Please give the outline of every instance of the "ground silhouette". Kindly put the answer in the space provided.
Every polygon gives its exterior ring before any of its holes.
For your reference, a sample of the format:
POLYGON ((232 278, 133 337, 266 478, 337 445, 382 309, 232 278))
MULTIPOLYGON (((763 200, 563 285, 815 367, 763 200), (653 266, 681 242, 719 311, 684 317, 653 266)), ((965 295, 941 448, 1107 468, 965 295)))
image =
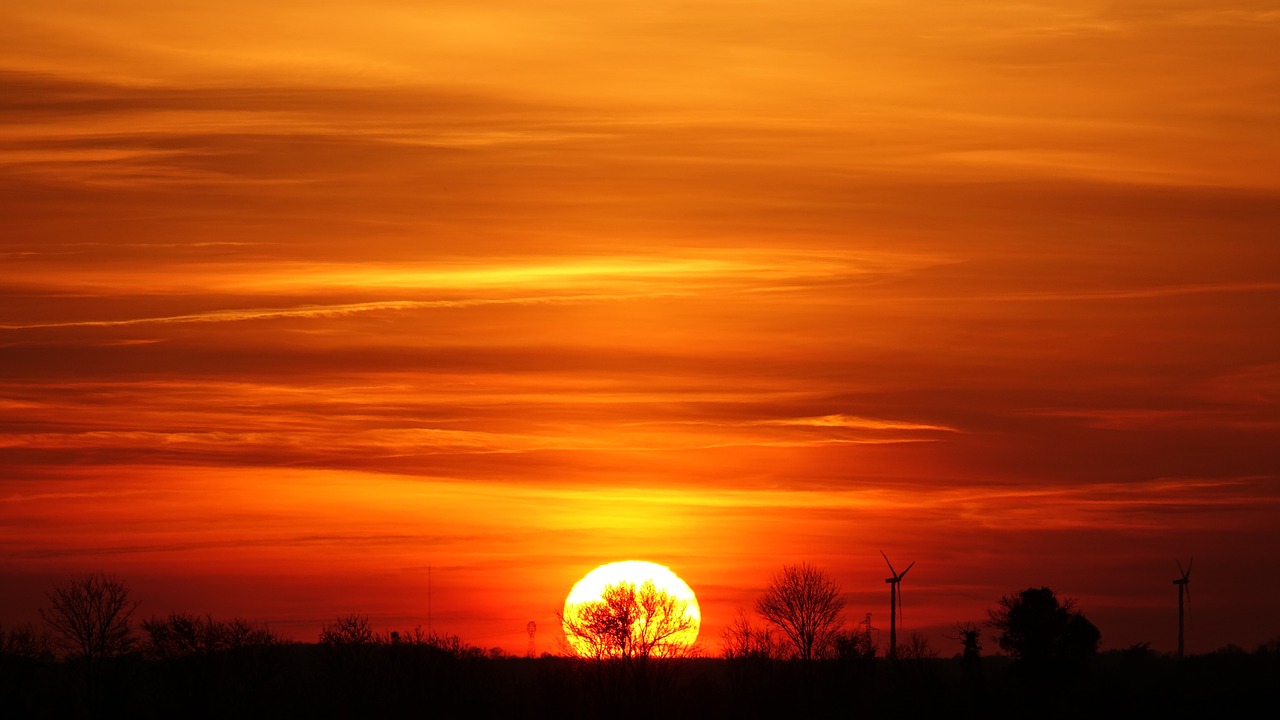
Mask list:
POLYGON ((146 620, 125 650, 100 658, 98 691, 85 684, 83 657, 71 650, 55 653, 50 628, 0 627, 0 717, 81 718, 451 717, 600 718, 887 717, 1057 718, 1270 716, 1280 709, 1273 685, 1280 674, 1280 638, 1249 652, 1236 648, 1180 659, 1139 644, 1123 650, 1069 654, 1071 672, 1057 673, 1052 687, 1030 670, 1065 661, 1054 653, 1097 644, 1076 608, 1043 588, 1006 596, 991 613, 1009 654, 983 656, 976 624, 960 624, 953 656, 942 656, 922 640, 893 660, 867 651, 852 630, 845 630, 834 654, 806 661, 785 658, 744 619, 746 650, 719 657, 649 658, 655 674, 629 674, 624 658, 515 657, 470 646, 460 637, 422 631, 379 632, 361 614, 339 618, 312 642, 289 642, 251 623, 178 613, 146 620), (1053 628, 1058 640, 1044 643, 1043 628, 1053 628), (1022 626, 1024 610, 1036 620, 1022 626))

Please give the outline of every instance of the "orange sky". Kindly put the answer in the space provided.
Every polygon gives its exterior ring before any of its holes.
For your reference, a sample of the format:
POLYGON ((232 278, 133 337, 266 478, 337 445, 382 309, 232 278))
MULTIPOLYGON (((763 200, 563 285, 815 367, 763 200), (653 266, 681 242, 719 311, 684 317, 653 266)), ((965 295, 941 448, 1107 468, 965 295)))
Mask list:
POLYGON ((924 630, 949 655, 948 626, 982 618, 1002 594, 1044 584, 1079 602, 1111 647, 1176 645, 1175 558, 1196 557, 1189 650, 1256 644, 1280 634, 1280 241, 1280 11, 1267 1, 995 2, 394 2, 175 3, 47 1, 0 9, 0 624, 35 620, 46 590, 75 573, 102 569, 126 579, 150 616, 175 610, 250 617, 303 640, 340 613, 367 612, 382 629, 427 625, 427 567, 432 567, 431 623, 476 644, 524 652, 528 619, 540 623, 539 650, 556 650, 553 614, 574 581, 600 562, 634 558, 669 564, 700 595, 707 651, 719 652, 718 632, 784 562, 824 566, 847 590, 850 623, 870 612, 887 633, 887 575, 878 551, 916 567, 904 582, 905 631, 924 630))

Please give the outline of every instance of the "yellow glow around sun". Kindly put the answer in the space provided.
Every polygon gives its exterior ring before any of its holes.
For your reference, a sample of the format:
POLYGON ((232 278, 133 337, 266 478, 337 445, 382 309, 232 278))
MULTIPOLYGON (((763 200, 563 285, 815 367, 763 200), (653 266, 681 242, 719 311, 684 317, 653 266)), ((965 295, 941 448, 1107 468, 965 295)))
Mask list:
MULTIPOLYGON (((583 604, 602 600, 606 589, 624 583, 630 583, 638 589, 651 580, 658 591, 670 595, 681 607, 691 622, 690 627, 675 634, 669 640, 671 645, 692 646, 697 638, 701 621, 701 615, 696 596, 691 587, 667 567, 651 562, 630 560, 611 563, 600 566, 590 572, 574 585, 565 601, 564 618, 573 618, 583 604)), ((566 626, 566 639, 573 650, 581 656, 592 656, 593 650, 589 644, 573 636, 566 626)))

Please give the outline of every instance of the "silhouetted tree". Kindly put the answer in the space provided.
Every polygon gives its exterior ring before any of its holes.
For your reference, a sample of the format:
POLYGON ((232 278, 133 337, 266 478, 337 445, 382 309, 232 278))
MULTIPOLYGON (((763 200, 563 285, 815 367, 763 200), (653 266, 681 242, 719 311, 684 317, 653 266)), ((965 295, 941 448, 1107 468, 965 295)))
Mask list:
POLYGON ((756 603, 756 612, 779 629, 791 643, 795 657, 806 661, 825 655, 833 649, 834 641, 842 622, 841 612, 845 603, 838 585, 822 571, 808 564, 786 565, 774 575, 769 585, 756 603))
POLYGON ((6 628, 0 625, 0 657, 30 661, 46 661, 53 659, 49 635, 37 632, 35 628, 28 624, 23 626, 6 628))
POLYGON ((999 631, 998 642, 1000 647, 1032 669, 1056 669, 1078 668, 1096 656, 1100 635, 1099 631, 1082 613, 1075 609, 1074 600, 1060 602, 1052 590, 1046 587, 1026 589, 1019 594, 1002 597, 998 608, 989 611, 989 625, 999 631))
POLYGON ((1270 639, 1258 645, 1255 650, 1255 654, 1264 655, 1280 655, 1280 636, 1270 638, 1270 639))
POLYGON ((367 616, 356 614, 352 614, 339 618, 333 623, 323 625, 318 641, 324 645, 335 646, 375 644, 381 642, 381 638, 374 631, 367 616))
POLYGON ((278 644, 282 640, 267 627, 253 624, 241 618, 236 618, 229 621, 218 622, 218 636, 223 648, 233 650, 245 647, 260 647, 278 644))
POLYGON ((925 660, 937 658, 940 653, 932 647, 925 636, 917 632, 912 632, 906 643, 899 650, 899 657, 905 660, 925 660))
POLYGON ((673 657, 686 654, 689 646, 683 639, 696 627, 696 620, 689 612, 688 603, 677 599, 668 592, 658 589, 652 581, 647 581, 638 587, 634 583, 623 582, 607 586, 601 594, 601 599, 582 603, 560 615, 566 636, 586 646, 593 656, 600 659, 613 658, 646 660, 651 657, 673 657))
POLYGON ((980 628, 972 622, 956 623, 957 636, 952 639, 959 640, 962 646, 961 662, 967 706, 971 709, 981 702, 982 695, 985 691, 981 657, 980 628))
POLYGON ((140 603, 129 600, 127 587, 118 579, 99 573, 79 577, 46 593, 52 607, 40 610, 41 616, 56 632, 69 656, 82 662, 89 704, 92 709, 102 703, 103 673, 105 662, 132 650, 135 644, 128 621, 140 603))
POLYGON ((594 672, 589 676, 597 714, 618 717, 646 717, 667 703, 671 684, 675 677, 675 659, 689 657, 697 651, 690 644, 698 623, 687 603, 659 588, 650 579, 638 586, 626 581, 604 587, 600 599, 580 603, 559 614, 567 638, 578 651, 592 658, 594 672))
POLYGON ((732 621, 722 632, 721 639, 722 653, 726 659, 773 659, 780 656, 780 649, 778 641, 771 628, 754 626, 745 613, 739 610, 732 621))
POLYGON ((211 619, 185 614, 174 613, 165 619, 153 617, 142 622, 142 628, 149 640, 147 654, 158 659, 167 660, 192 654, 213 652, 218 644, 216 629, 211 619))
POLYGON ((403 643, 393 647, 388 643, 384 646, 382 639, 374 630, 367 615, 351 613, 322 626, 319 636, 323 693, 328 711, 340 716, 377 715, 378 706, 387 692, 386 682, 394 676, 388 672, 386 650, 397 651, 404 649, 403 643))
POLYGON ((834 639, 835 653, 836 657, 842 660, 853 661, 869 660, 875 657, 878 647, 874 639, 867 633, 858 629, 854 629, 837 633, 834 639))
POLYGON ((416 627, 409 642, 417 646, 423 646, 448 656, 458 659, 470 658, 475 659, 484 657, 484 651, 480 648, 469 644, 458 635, 438 632, 422 633, 420 627, 416 627))
POLYGON ((47 704, 39 702, 33 690, 38 687, 42 672, 54 659, 49 635, 27 624, 22 626, 10 627, 0 626, 0 715, 17 718, 26 717, 36 717, 53 714, 47 704))
POLYGON ((47 611, 40 609, 41 617, 61 636, 64 647, 74 656, 84 658, 90 666, 104 659, 128 652, 135 644, 128 622, 139 603, 129 601, 127 587, 117 579, 98 573, 81 577, 46 593, 52 607, 47 611))
POLYGON ((957 623, 956 628, 958 635, 952 638, 960 641, 962 646, 962 659, 966 664, 979 661, 981 654, 980 629, 973 623, 968 622, 963 624, 957 623))
POLYGON ((195 654, 209 654, 249 647, 261 647, 276 644, 279 639, 265 628, 255 626, 244 620, 218 621, 209 616, 202 617, 183 613, 173 613, 163 619, 154 617, 143 621, 142 627, 149 640, 147 651, 149 655, 158 659, 170 659, 195 654))

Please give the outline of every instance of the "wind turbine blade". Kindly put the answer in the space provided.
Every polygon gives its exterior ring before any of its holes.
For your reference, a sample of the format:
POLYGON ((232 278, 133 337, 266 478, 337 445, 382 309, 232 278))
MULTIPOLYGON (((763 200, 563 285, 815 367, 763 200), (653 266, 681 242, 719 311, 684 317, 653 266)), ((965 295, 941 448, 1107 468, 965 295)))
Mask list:
POLYGON ((1189 582, 1189 578, 1194 560, 1193 556, 1189 561, 1186 571, 1183 578, 1189 582))
POLYGON ((1180 560, 1175 560, 1179 570, 1181 577, 1185 579, 1187 575, 1187 571, 1183 569, 1181 565, 1180 560))
POLYGON ((899 577, 897 573, 894 569, 887 556, 881 549, 881 554, 885 561, 895 578, 899 577))
POLYGON ((897 577, 901 578, 905 576, 914 565, 917 562, 913 561, 904 569, 904 571, 897 577))

